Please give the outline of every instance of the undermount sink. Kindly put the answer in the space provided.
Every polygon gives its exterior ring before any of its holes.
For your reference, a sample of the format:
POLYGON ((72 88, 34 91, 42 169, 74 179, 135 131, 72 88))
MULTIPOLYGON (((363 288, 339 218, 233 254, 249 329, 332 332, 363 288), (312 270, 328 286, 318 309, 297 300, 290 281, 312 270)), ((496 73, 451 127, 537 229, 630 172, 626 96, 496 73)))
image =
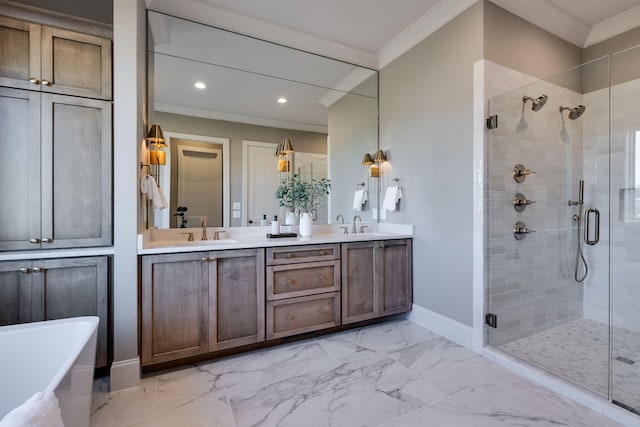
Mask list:
POLYGON ((193 241, 183 240, 153 240, 149 243, 154 246, 211 246, 227 244, 233 244, 238 242, 233 239, 206 240, 194 239, 193 241))

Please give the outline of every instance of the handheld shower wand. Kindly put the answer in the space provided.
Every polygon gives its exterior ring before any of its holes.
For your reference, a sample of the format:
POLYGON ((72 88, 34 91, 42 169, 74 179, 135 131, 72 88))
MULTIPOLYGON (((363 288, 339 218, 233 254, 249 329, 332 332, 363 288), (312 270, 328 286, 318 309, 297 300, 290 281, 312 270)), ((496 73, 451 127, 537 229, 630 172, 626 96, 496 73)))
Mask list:
MULTIPOLYGON (((581 246, 581 218, 579 214, 573 215, 573 219, 577 224, 576 245, 577 243, 574 275, 575 282, 581 282, 586 279, 588 272, 588 266, 583 254, 581 246), (581 262, 584 268, 584 274, 579 277, 579 266, 581 262)), ((568 206, 575 206, 577 205, 582 206, 584 203, 584 180, 579 180, 579 196, 577 201, 568 200, 568 206)))

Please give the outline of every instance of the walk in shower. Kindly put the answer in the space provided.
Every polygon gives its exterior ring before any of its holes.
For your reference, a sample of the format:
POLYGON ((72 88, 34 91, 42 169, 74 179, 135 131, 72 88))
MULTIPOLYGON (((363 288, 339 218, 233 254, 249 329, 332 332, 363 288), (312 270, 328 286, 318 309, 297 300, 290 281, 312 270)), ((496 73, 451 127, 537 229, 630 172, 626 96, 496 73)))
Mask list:
POLYGON ((534 82, 489 99, 489 113, 492 117, 487 122, 485 201, 485 304, 487 315, 486 338, 489 345, 579 385, 633 411, 640 410, 640 47, 607 56, 549 78, 534 82))

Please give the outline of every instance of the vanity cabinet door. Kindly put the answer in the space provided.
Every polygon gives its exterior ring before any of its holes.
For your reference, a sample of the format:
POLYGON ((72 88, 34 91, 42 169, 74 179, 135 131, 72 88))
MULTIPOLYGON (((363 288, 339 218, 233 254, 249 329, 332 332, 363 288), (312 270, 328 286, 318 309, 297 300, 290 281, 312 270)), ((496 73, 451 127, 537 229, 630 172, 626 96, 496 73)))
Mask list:
POLYGON ((209 256, 209 314, 210 352, 259 342, 264 340, 265 332, 265 322, 264 249, 248 249, 211 252, 209 256))
POLYGON ((0 326, 4 326, 29 322, 31 321, 32 303, 32 286, 31 277, 29 273, 31 266, 31 262, 11 261, 0 262, 0 326))
POLYGON ((346 324, 378 317, 410 311, 412 306, 412 245, 410 239, 346 243, 342 244, 342 323, 346 324))
POLYGON ((141 306, 141 356, 143 365, 165 362, 205 353, 209 351, 208 334, 209 306, 209 254, 205 252, 142 256, 141 306))
POLYGON ((107 365, 108 298, 109 279, 108 274, 108 257, 97 257, 37 260, 33 260, 30 275, 33 281, 33 305, 32 321, 39 321, 59 319, 82 316, 98 316, 100 320, 97 336, 96 367, 103 367, 107 365))
POLYGON ((377 279, 380 274, 379 260, 377 258, 377 242, 370 241, 366 242, 342 243, 342 259, 341 263, 342 273, 342 323, 346 324, 374 318, 378 316, 378 294, 376 290, 377 279))
POLYGON ((41 161, 40 138, 40 93, 0 87, 0 201, 0 251, 40 249, 41 228, 40 213, 41 209, 40 192, 41 181, 40 168, 41 161))
POLYGON ((48 94, 42 94, 42 247, 48 249, 74 247, 105 246, 112 243, 111 200, 111 102, 48 94))
POLYGON ((410 311, 412 307, 412 242, 409 238, 402 240, 390 240, 378 242, 379 262, 382 267, 382 272, 379 276, 378 290, 379 294, 379 314, 382 316, 400 313, 410 311))

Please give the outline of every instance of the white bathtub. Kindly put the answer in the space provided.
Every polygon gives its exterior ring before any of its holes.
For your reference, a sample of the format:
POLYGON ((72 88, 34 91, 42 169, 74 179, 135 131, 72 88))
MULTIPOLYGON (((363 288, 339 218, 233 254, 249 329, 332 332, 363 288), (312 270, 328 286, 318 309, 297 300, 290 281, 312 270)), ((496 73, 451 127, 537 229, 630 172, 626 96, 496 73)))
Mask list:
POLYGON ((78 317, 73 318, 0 327, 0 420, 9 412, 23 403, 37 392, 53 391, 58 399, 65 427, 85 427, 89 425, 92 386, 94 371, 98 317, 78 317))

